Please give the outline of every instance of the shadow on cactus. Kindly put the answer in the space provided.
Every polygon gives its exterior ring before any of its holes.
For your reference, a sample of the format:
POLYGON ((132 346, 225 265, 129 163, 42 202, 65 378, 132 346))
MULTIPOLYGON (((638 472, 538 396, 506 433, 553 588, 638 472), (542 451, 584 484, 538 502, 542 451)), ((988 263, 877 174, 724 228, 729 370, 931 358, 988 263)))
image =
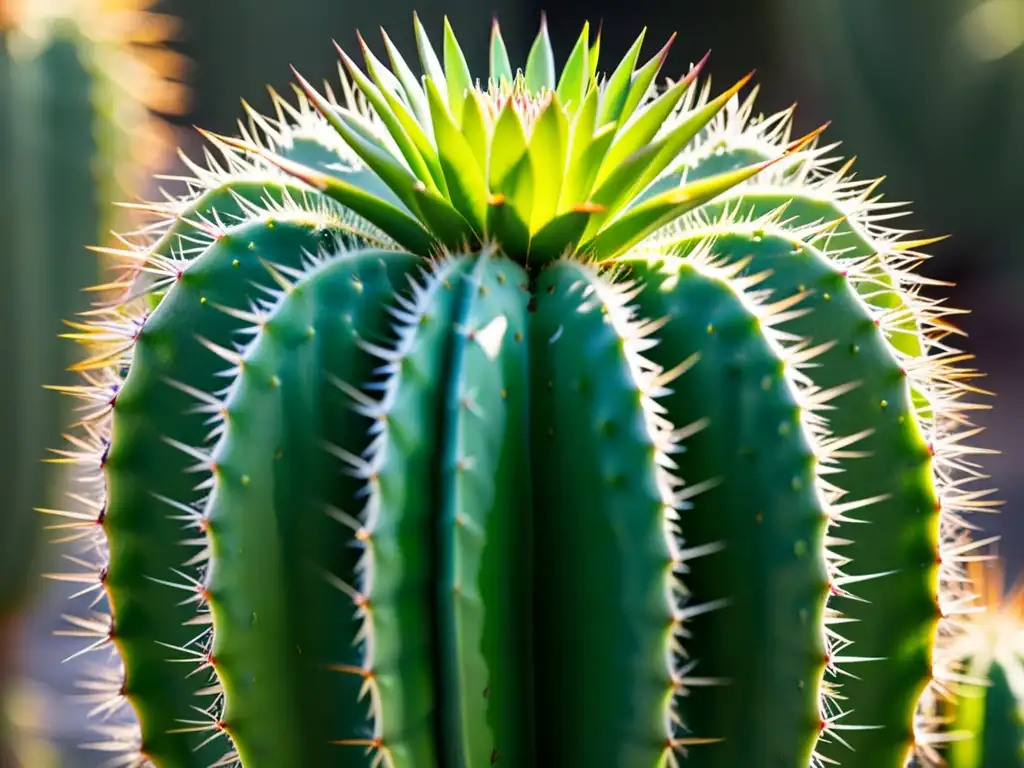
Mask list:
POLYGON ((703 61, 680 80, 656 87, 667 48, 644 60, 641 39, 604 75, 588 26, 559 70, 544 25, 522 70, 513 69, 495 25, 488 77, 474 80, 449 25, 439 54, 416 20, 421 76, 384 36, 388 67, 364 45, 365 72, 345 54, 342 90, 318 90, 300 77, 296 105, 276 96, 276 116, 249 115, 237 138, 208 136, 222 158, 193 168, 188 195, 152 207, 154 226, 120 256, 137 270, 122 300, 87 319, 89 416, 69 453, 95 475, 95 494, 73 516, 103 551, 90 571, 113 609, 78 621, 97 649, 113 645, 124 669, 96 686, 121 765, 364 766, 800 766, 832 764, 877 768, 936 762, 947 735, 930 713, 955 672, 950 649, 962 603, 968 514, 991 506, 970 455, 972 372, 951 344, 950 309, 923 294, 921 240, 884 225, 892 210, 813 134, 791 141, 791 113, 755 119, 745 80, 717 94, 702 78, 703 61))

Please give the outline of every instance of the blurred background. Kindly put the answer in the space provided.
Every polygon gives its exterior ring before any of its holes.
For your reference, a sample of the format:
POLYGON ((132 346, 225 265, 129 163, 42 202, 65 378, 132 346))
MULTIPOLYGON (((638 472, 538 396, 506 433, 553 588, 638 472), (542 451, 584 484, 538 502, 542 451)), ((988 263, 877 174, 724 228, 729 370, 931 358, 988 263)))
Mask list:
MULTIPOLYGON (((20 11, 0 0, 0 19, 31 17, 33 8, 81 6, 96 53, 84 67, 110 66, 105 106, 89 105, 88 79, 61 78, 61 112, 44 118, 40 105, 49 83, 40 72, 0 93, 0 224, 22 225, 21 248, 62 247, 68 262, 42 265, 33 274, 4 260, 6 291, 52 284, 53 303, 31 305, 33 337, 14 339, 16 292, 4 299, 0 317, 0 348, 20 350, 0 375, 2 402, 26 398, 52 422, 58 396, 40 393, 31 371, 46 372, 56 361, 39 357, 79 298, 76 288, 95 280, 95 260, 83 250, 118 223, 97 213, 97 189, 125 199, 158 197, 153 172, 182 173, 174 145, 201 159, 201 142, 192 125, 232 134, 244 99, 261 111, 270 107, 266 84, 287 92, 292 63, 311 80, 338 80, 333 38, 353 52, 358 28, 380 56, 380 25, 403 51, 413 51, 411 15, 415 9, 432 35, 439 35, 444 14, 450 17, 474 72, 484 72, 491 16, 498 15, 513 60, 523 62, 543 11, 561 64, 586 18, 602 25, 604 70, 647 26, 646 56, 676 31, 679 35, 664 72, 675 77, 711 49, 710 71, 719 90, 756 68, 760 110, 768 114, 797 102, 796 131, 801 134, 830 119, 829 139, 843 141, 842 154, 856 157, 859 177, 888 176, 881 189, 889 200, 913 200, 913 213, 893 225, 952 237, 928 249, 935 256, 922 270, 930 277, 957 283, 945 291, 951 305, 972 310, 956 321, 969 337, 960 341, 988 376, 979 384, 997 394, 996 409, 976 415, 986 434, 975 442, 1002 452, 980 458, 1006 503, 1003 514, 985 517, 986 530, 1004 535, 1000 549, 1014 574, 1024 566, 1024 527, 1016 510, 1024 508, 1024 479, 1017 440, 1024 432, 1024 322, 1024 212, 1024 0, 724 0, 671 3, 648 0, 574 2, 513 0, 166 0, 151 7, 177 23, 131 13, 142 0, 22 0, 20 11), (30 151, 45 151, 47 146, 94 156, 81 179, 61 173, 48 178, 30 151), (53 211, 61 204, 84 206, 83 227, 65 232, 53 211), (23 189, 51 183, 50 205, 35 211, 23 189), (89 109, 109 112, 114 128, 101 136, 89 109), (188 86, 188 92, 151 75, 154 66, 188 86), (143 45, 135 58, 118 59, 127 39, 143 45), (121 157, 104 156, 119 140, 131 146, 121 157), (21 124, 22 112, 38 111, 36 129, 21 124), (163 110, 167 122, 149 120, 146 107, 163 110), (149 44, 172 36, 166 48, 149 44)), ((74 667, 60 662, 81 646, 81 639, 54 636, 68 596, 82 585, 33 582, 30 601, 11 630, 25 640, 19 656, 0 626, 0 660, 18 664, 32 682, 16 709, 19 717, 55 748, 55 765, 92 767, 102 760, 75 747, 93 738, 86 726, 86 707, 60 702, 73 691, 74 667)), ((51 438, 19 439, 19 429, 39 433, 22 413, 20 425, 6 426, 1 447, 7 467, 42 455, 51 438)), ((32 495, 52 482, 43 476, 3 502, 8 505, 54 503, 32 495)), ((6 555, 0 541, 0 559, 17 562, 16 536, 10 536, 6 555)), ((56 53, 50 67, 72 66, 56 53)))

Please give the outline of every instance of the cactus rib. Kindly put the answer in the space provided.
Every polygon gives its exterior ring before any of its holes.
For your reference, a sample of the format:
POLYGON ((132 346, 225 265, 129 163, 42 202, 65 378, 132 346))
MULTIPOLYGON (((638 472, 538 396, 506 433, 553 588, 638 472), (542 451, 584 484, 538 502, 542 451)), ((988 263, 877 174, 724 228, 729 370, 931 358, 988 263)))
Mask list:
MULTIPOLYGON (((357 452, 368 442, 369 421, 336 392, 338 376, 369 378, 374 358, 361 347, 363 339, 386 335, 388 322, 383 308, 397 284, 415 263, 414 257, 396 252, 364 250, 352 256, 329 260, 296 277, 269 313, 255 317, 254 338, 238 360, 238 374, 224 402, 222 434, 211 456, 213 486, 202 516, 210 543, 210 565, 203 591, 210 608, 213 630, 210 658, 226 700, 221 720, 242 761, 269 766, 328 762, 337 749, 330 744, 359 732, 367 712, 358 695, 364 681, 350 671, 358 665, 354 647, 359 627, 352 599, 358 559, 353 530, 339 523, 337 505, 349 500, 355 482, 337 483, 335 468, 321 445, 326 440, 344 439, 357 452), (302 703, 325 697, 337 702, 336 710, 307 712, 302 703), (275 715, 285 701, 290 717, 275 715), (276 726, 268 730, 265 719, 272 715, 276 726), (346 313, 335 311, 340 301, 346 303, 346 313)), ((280 263, 275 267, 280 281, 295 271, 280 263)))
POLYGON ((660 765, 673 752, 675 687, 687 684, 674 657, 683 628, 696 608, 676 608, 682 589, 674 570, 683 566, 674 531, 678 488, 668 456, 675 450, 673 431, 658 400, 677 369, 662 370, 644 359, 661 319, 639 319, 630 304, 636 289, 573 261, 559 261, 539 274, 536 305, 530 328, 531 389, 537 401, 532 414, 536 583, 536 668, 538 741, 553 762, 626 765, 660 765))
POLYGON ((694 618, 686 651, 704 676, 720 682, 681 702, 682 721, 697 734, 715 736, 714 729, 733 716, 747 723, 744 739, 729 739, 701 751, 707 765, 734 765, 769 758, 785 764, 808 764, 821 732, 829 733, 833 723, 821 719, 823 680, 832 645, 824 609, 834 579, 824 535, 833 515, 830 506, 835 490, 817 477, 818 467, 832 463, 825 440, 831 434, 819 411, 842 390, 813 395, 801 368, 816 361, 821 349, 802 348, 788 329, 793 317, 801 313, 802 294, 781 294, 771 303, 757 294, 765 275, 739 276, 742 264, 723 269, 704 252, 662 263, 651 253, 638 252, 624 262, 645 287, 637 302, 644 315, 668 318, 651 358, 664 366, 681 353, 700 355, 692 370, 676 383, 663 404, 677 423, 705 420, 706 426, 691 436, 677 461, 683 473, 716 481, 679 520, 689 547, 721 547, 693 563, 686 582, 695 594, 718 595, 725 606, 694 618), (782 687, 795 685, 797 690, 783 707, 775 696, 782 687), (763 646, 752 648, 743 637, 767 637, 763 646), (776 700, 769 709, 759 702, 776 700), (751 404, 735 410, 737 401, 751 404))

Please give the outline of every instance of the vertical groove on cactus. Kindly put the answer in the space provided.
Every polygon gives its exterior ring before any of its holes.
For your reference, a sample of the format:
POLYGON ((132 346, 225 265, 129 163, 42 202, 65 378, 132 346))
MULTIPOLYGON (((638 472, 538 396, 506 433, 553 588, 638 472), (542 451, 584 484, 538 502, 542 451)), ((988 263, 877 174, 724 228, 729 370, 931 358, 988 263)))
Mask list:
MULTIPOLYGON (((111 554, 93 566, 110 599, 112 622, 97 615, 80 628, 95 633, 97 645, 110 639, 121 651, 125 670, 115 690, 135 707, 142 727, 137 749, 151 759, 186 760, 202 739, 190 737, 187 723, 203 700, 194 695, 214 696, 202 671, 184 678, 166 660, 184 656, 203 664, 208 636, 194 625, 203 623, 190 599, 170 610, 160 607, 160 595, 174 596, 182 578, 195 583, 207 554, 204 528, 192 505, 202 500, 205 489, 195 475, 198 447, 207 439, 211 395, 196 407, 194 394, 216 392, 222 360, 214 353, 231 348, 233 333, 246 326, 241 318, 215 310, 218 304, 262 300, 260 288, 274 285, 260 260, 269 258, 284 267, 301 265, 305 253, 316 253, 325 238, 344 236, 349 218, 321 202, 314 205, 292 202, 263 211, 250 221, 224 228, 200 218, 191 220, 192 233, 166 255, 150 253, 146 267, 164 298, 152 315, 133 303, 131 312, 116 306, 79 330, 94 352, 77 366, 82 370, 99 372, 141 361, 142 366, 124 378, 95 376, 96 390, 85 395, 105 397, 98 420, 68 458, 105 477, 106 493, 95 510, 71 514, 85 520, 75 525, 103 529, 111 554), (169 404, 166 410, 149 411, 147 404, 159 399, 169 404), (203 349, 194 338, 198 333, 211 349, 203 349), (194 325, 181 325, 181 318, 194 318, 194 325)), ((135 253, 118 254, 130 263, 135 253)), ((204 749, 219 754, 219 745, 204 749)))
POLYGON ((472 272, 461 280, 461 310, 453 325, 444 408, 444 441, 435 477, 439 478, 437 577, 441 679, 441 706, 448 719, 441 724, 444 747, 440 764, 485 765, 499 761, 512 765, 528 763, 533 752, 530 664, 531 527, 521 512, 531 504, 528 349, 527 339, 528 274, 512 261, 485 251, 478 256, 472 272))
POLYGON ((818 143, 818 131, 791 142, 791 111, 756 121, 742 81, 718 96, 696 81, 704 62, 664 90, 654 87, 667 47, 640 66, 640 41, 601 79, 588 27, 560 72, 543 28, 522 71, 512 69, 497 25, 492 32, 491 79, 476 87, 449 25, 440 56, 416 20, 421 80, 387 40, 390 73, 363 42, 365 73, 345 55, 342 90, 322 94, 300 77, 297 107, 275 95, 275 118, 248 111, 237 138, 207 135, 220 157, 193 164, 186 196, 143 208, 158 219, 111 256, 135 267, 124 298, 81 323, 89 385, 71 393, 97 404, 99 418, 66 454, 104 475, 73 517, 105 534, 112 556, 87 574, 109 595, 114 619, 81 624, 122 653, 127 677, 109 684, 111 710, 128 700, 141 725, 121 764, 167 768, 282 766, 329 763, 406 768, 554 762, 615 766, 770 764, 894 768, 935 765, 950 734, 938 714, 956 679, 960 614, 970 609, 965 564, 985 542, 970 539, 966 514, 992 507, 968 443, 973 373, 950 343, 949 309, 923 295, 921 241, 884 223, 895 211, 818 143))
MULTIPOLYGON (((706 222, 695 221, 664 239, 691 257, 713 236, 715 254, 752 275, 762 275, 761 288, 779 297, 807 294, 800 306, 804 311, 785 325, 786 330, 804 339, 818 353, 803 375, 828 399, 840 398, 841 407, 828 410, 829 431, 847 439, 832 443, 834 481, 843 487, 834 507, 833 521, 842 525, 832 533, 834 557, 841 571, 830 583, 832 609, 845 613, 852 599, 860 598, 866 582, 877 581, 889 591, 896 590, 896 581, 905 582, 904 593, 913 595, 912 573, 889 573, 868 554, 850 559, 847 536, 856 538, 849 526, 859 526, 864 519, 906 519, 901 546, 913 557, 912 546, 925 552, 916 556, 927 558, 935 545, 934 518, 917 514, 920 506, 933 507, 927 464, 931 456, 916 433, 914 408, 907 383, 908 375, 875 319, 879 315, 857 295, 856 288, 873 277, 853 261, 837 266, 836 256, 815 247, 812 243, 827 244, 831 228, 807 227, 787 231, 780 223, 785 211, 758 218, 735 218, 729 214, 706 222)), ((847 669, 854 675, 865 666, 906 654, 900 647, 887 647, 893 638, 904 636, 893 632, 894 621, 914 627, 921 618, 908 611, 890 617, 869 613, 861 617, 861 637, 871 636, 876 653, 866 654, 864 642, 850 644, 847 626, 836 626, 828 658, 829 670, 847 669)), ((890 697, 892 723, 904 722, 921 692, 916 689, 928 671, 926 657, 904 667, 910 682, 902 701, 890 697)), ((827 736, 846 741, 842 726, 860 710, 852 697, 829 706, 827 736)), ((843 678, 833 680, 845 697, 848 689, 843 678)), ((889 672, 887 683, 894 686, 894 672, 889 672)))
POLYGON ((152 315, 132 317, 117 345, 85 363, 98 366, 130 355, 132 366, 111 406, 109 450, 100 437, 96 464, 106 475, 107 499, 100 521, 110 546, 110 557, 102 572, 112 612, 109 634, 125 663, 124 694, 140 714, 144 753, 158 759, 183 761, 200 742, 178 732, 203 700, 195 698, 209 685, 201 671, 186 678, 167 659, 190 657, 201 663, 207 658, 202 627, 195 626, 196 607, 173 587, 182 579, 197 580, 199 566, 208 556, 205 527, 193 508, 207 490, 197 473, 207 467, 208 457, 203 445, 209 433, 210 400, 196 408, 192 392, 215 393, 221 385, 222 354, 230 354, 234 334, 246 326, 241 319, 217 310, 216 306, 260 298, 260 288, 274 285, 260 259, 299 266, 305 252, 315 252, 332 219, 298 211, 206 233, 207 245, 193 261, 168 259, 163 262, 167 294, 152 315), (168 403, 167 409, 152 409, 155 401, 168 403), (178 595, 171 609, 161 603, 178 595), (194 337, 202 337, 207 350, 194 337))
POLYGON ((366 542, 363 584, 359 585, 368 642, 364 665, 374 697, 375 736, 382 744, 381 754, 401 763, 438 765, 446 735, 437 703, 444 700, 439 665, 436 571, 436 548, 440 531, 431 513, 438 500, 436 451, 443 456, 443 412, 450 330, 457 317, 464 280, 473 272, 474 260, 455 256, 440 263, 413 285, 411 296, 397 303, 402 326, 398 342, 391 348, 376 348, 385 378, 381 398, 374 414, 382 426, 365 460, 351 462, 367 484, 367 505, 362 514, 366 542))

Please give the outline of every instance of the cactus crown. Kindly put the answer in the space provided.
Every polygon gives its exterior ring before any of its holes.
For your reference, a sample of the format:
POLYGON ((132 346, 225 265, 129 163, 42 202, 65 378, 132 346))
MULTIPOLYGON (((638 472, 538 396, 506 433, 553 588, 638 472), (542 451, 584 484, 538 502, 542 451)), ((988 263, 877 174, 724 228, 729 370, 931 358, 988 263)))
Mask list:
MULTIPOLYGON (((647 62, 638 66, 643 34, 608 77, 598 78, 599 39, 593 43, 587 24, 561 72, 557 72, 545 23, 522 70, 512 70, 497 22, 492 30, 489 74, 485 81, 474 80, 451 27, 446 20, 442 55, 436 54, 417 18, 416 33, 424 76, 419 81, 385 34, 385 43, 392 67, 388 69, 359 37, 368 75, 339 47, 339 53, 355 88, 346 84, 343 102, 321 94, 296 71, 305 95, 360 160, 388 186, 395 200, 372 199, 329 173, 317 172, 263 150, 261 157, 328 194, 385 231, 402 246, 417 251, 473 248, 491 240, 519 263, 544 264, 570 252, 605 261, 618 256, 660 228, 777 162, 777 157, 641 198, 644 192, 678 162, 681 153, 748 81, 749 76, 713 99, 693 86, 707 58, 658 96, 656 81, 672 41, 647 62)), ((248 141, 219 137, 219 141, 247 152, 255 149, 248 141)), ((784 156, 809 144, 817 131, 785 148, 784 156)))
POLYGON ((69 515, 104 552, 88 574, 110 596, 111 616, 78 621, 81 629, 118 648, 125 668, 107 687, 111 712, 130 701, 140 724, 123 743, 127 764, 280 766, 325 764, 338 758, 400 766, 532 764, 534 744, 557 745, 554 763, 620 766, 669 765, 692 749, 708 766, 841 764, 900 768, 911 754, 934 763, 944 736, 932 711, 953 673, 952 645, 971 543, 964 515, 990 506, 970 459, 972 372, 949 342, 951 310, 921 295, 924 240, 886 225, 894 210, 817 143, 819 130, 792 142, 790 112, 755 120, 741 81, 717 96, 697 82, 704 60, 663 90, 655 86, 668 46, 640 64, 642 35, 608 76, 598 75, 599 44, 586 26, 560 73, 543 25, 522 71, 513 71, 495 24, 487 83, 474 81, 449 24, 438 56, 416 18, 421 78, 385 37, 389 69, 362 43, 366 73, 345 54, 340 98, 299 78, 297 107, 275 94, 276 118, 250 112, 237 137, 207 135, 224 159, 194 165, 188 196, 150 207, 159 220, 115 256, 133 274, 123 299, 78 323, 72 336, 87 344, 84 430, 61 455, 91 471, 96 493, 69 515), (166 649, 193 660, 202 674, 179 674, 166 649), (196 695, 214 698, 199 721, 190 715, 196 695))

